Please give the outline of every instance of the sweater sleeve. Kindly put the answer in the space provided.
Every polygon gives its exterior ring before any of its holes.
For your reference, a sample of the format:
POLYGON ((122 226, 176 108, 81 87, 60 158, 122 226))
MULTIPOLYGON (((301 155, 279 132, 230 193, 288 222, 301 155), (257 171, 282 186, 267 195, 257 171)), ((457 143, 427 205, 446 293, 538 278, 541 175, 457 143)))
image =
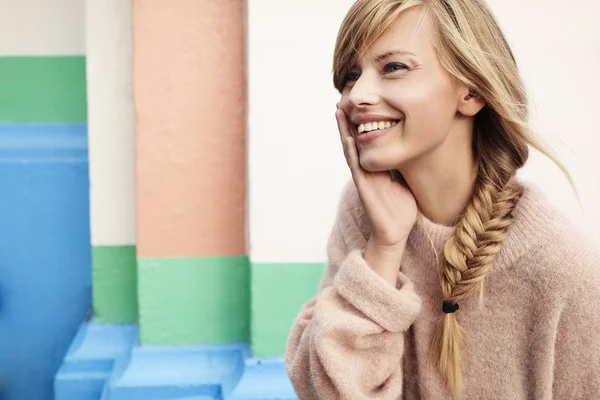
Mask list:
POLYGON ((575 283, 568 289, 571 293, 565 302, 558 325, 555 344, 555 355, 553 390, 553 398, 578 400, 591 399, 600 399, 600 315, 598 307, 598 298, 600 294, 600 262, 597 262, 586 277, 575 283))
POLYGON ((328 259, 327 265, 318 294, 303 306, 295 320, 288 339, 286 354, 286 366, 292 383, 299 397, 304 400, 313 399, 399 399, 402 392, 402 358, 404 347, 404 333, 417 317, 421 309, 421 301, 408 278, 399 271, 397 287, 393 287, 371 269, 363 258, 364 237, 360 232, 361 223, 356 220, 356 207, 345 203, 350 196, 343 196, 338 211, 338 215, 330 236, 327 249, 328 259))

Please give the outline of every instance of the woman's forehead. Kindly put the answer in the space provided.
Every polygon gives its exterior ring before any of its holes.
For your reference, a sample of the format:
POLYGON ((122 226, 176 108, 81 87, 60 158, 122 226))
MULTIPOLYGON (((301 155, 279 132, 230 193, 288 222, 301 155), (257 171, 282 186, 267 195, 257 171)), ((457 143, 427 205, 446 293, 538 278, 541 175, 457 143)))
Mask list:
POLYGON ((359 63, 379 61, 385 57, 390 55, 411 56, 416 58, 421 57, 424 52, 433 48, 430 24, 424 22, 429 19, 425 17, 422 8, 415 7, 401 13, 399 17, 393 23, 390 28, 372 43, 363 53, 357 61, 359 63))

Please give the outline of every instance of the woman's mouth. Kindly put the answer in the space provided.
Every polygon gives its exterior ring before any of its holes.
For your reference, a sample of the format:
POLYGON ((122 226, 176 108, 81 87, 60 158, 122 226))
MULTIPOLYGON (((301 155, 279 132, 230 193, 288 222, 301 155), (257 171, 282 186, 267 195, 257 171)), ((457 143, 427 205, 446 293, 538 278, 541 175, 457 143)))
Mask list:
POLYGON ((358 143, 365 144, 373 141, 378 138, 383 136, 391 130, 399 121, 391 121, 387 121, 373 122, 361 124, 357 126, 357 134, 356 139, 358 143))
POLYGON ((373 122, 358 124, 357 129, 358 134, 366 133, 372 131, 377 130, 381 130, 389 128, 395 125, 399 121, 394 121, 386 120, 388 121, 373 122))

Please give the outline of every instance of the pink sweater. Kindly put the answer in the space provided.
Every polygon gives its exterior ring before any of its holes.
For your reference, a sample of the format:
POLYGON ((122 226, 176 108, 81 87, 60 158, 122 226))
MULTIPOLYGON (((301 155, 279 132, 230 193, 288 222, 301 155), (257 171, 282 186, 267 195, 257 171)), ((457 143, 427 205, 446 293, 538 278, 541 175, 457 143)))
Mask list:
MULTIPOLYGON (((463 356, 464 399, 523 399, 600 400, 600 260, 593 246, 580 235, 565 218, 548 204, 540 191, 517 180, 526 189, 514 212, 515 217, 503 247, 485 281, 483 308, 479 308, 478 294, 460 304, 457 317, 470 339, 463 356)), ((437 263, 429 235, 442 261, 444 241, 454 229, 425 220, 413 228, 399 270, 395 289, 369 268, 362 256, 362 251, 370 234, 370 228, 353 182, 344 188, 327 248, 328 263, 317 295, 303 306, 296 318, 288 340, 286 363, 290 378, 300 399, 414 399, 437 400, 452 398, 441 377, 428 362, 428 352, 435 327, 442 316, 441 265, 437 263)))

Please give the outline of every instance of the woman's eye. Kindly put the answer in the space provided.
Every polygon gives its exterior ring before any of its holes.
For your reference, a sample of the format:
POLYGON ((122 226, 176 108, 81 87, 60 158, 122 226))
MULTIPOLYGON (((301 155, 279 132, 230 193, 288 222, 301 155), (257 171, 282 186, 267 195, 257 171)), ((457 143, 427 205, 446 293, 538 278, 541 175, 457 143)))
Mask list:
POLYGON ((360 75, 359 73, 355 72, 350 72, 345 76, 344 80, 345 84, 351 83, 356 81, 359 79, 360 75))
POLYGON ((398 71, 403 69, 407 69, 407 68, 404 64, 396 63, 390 63, 386 65, 385 64, 384 71, 385 73, 389 73, 398 71))

